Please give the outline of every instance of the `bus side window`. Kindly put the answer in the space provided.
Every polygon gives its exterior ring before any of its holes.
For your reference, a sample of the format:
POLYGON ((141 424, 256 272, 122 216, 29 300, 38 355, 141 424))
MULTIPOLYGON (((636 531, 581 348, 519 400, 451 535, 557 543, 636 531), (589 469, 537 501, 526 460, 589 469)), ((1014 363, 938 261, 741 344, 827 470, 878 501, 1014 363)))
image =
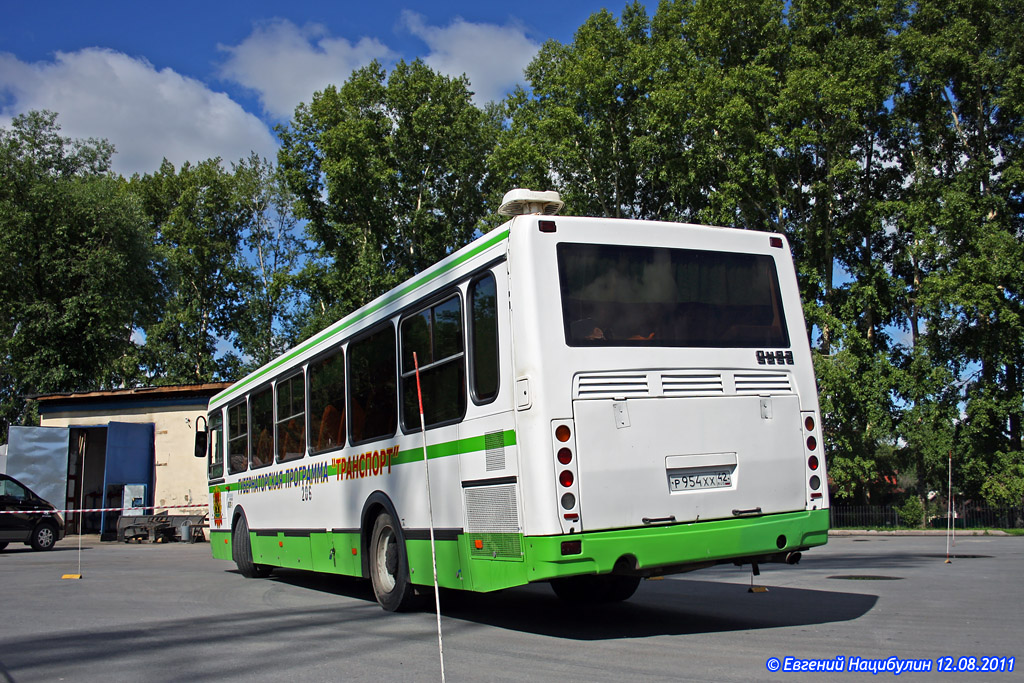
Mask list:
POLYGON ((264 389, 253 393, 250 400, 252 433, 255 442, 255 446, 252 451, 251 467, 255 468, 267 466, 273 462, 274 444, 274 424, 272 388, 268 386, 264 389))
POLYGON ((345 359, 343 349, 340 348, 330 355, 311 362, 309 366, 309 431, 311 442, 311 453, 315 454, 342 447, 345 443, 345 359))
POLYGON ((386 327, 380 328, 366 337, 350 343, 348 351, 349 359, 349 380, 350 436, 352 444, 393 437, 397 429, 396 363, 395 328, 389 323, 386 327))
POLYGON ((461 299, 456 295, 404 319, 401 324, 402 370, 402 423, 406 432, 420 431, 419 406, 413 352, 419 364, 424 416, 426 427, 456 421, 464 415, 466 406, 464 349, 461 299))
POLYGON ((277 403, 277 420, 276 424, 277 444, 277 461, 282 462, 303 457, 306 449, 305 384, 303 372, 299 373, 287 379, 278 381, 276 385, 277 403))
POLYGON ((210 417, 209 468, 209 479, 212 480, 222 478, 224 474, 223 427, 223 417, 222 412, 219 408, 217 412, 210 417))
POLYGON ((233 474, 246 471, 248 464, 248 431, 247 404, 243 401, 233 406, 228 409, 228 440, 229 462, 229 472, 233 474))
POLYGON ((470 383, 474 400, 478 404, 484 404, 492 401, 496 398, 499 387, 499 367, 496 281, 492 273, 487 273, 471 281, 469 289, 470 379, 470 383))

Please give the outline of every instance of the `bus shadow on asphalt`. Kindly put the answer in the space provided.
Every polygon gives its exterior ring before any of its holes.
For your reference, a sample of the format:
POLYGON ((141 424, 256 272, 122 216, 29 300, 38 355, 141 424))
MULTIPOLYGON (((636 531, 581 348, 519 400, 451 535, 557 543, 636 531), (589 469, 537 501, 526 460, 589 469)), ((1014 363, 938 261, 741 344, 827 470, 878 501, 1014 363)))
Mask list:
POLYGON ((771 587, 767 593, 750 593, 746 585, 706 581, 673 580, 643 582, 633 597, 625 602, 600 605, 575 605, 559 600, 548 586, 532 586, 488 594, 442 592, 442 613, 447 617, 530 633, 580 640, 597 640, 675 635, 685 635, 810 625, 858 619, 872 609, 878 599, 875 595, 804 589, 771 587))
MULTIPOLYGON (((301 588, 359 600, 363 600, 376 604, 371 582, 367 579, 356 578, 348 576, 301 570, 275 568, 270 577, 257 581, 277 581, 301 588)), ((232 568, 225 571, 238 575, 241 581, 241 576, 237 569, 232 568)))
MULTIPOLYGON (((441 611, 444 618, 481 624, 533 634, 581 640, 596 640, 710 633, 811 625, 854 620, 871 611, 878 599, 877 595, 784 587, 770 587, 767 593, 749 593, 747 585, 714 581, 665 580, 642 582, 635 595, 628 601, 610 604, 580 605, 565 602, 556 597, 548 584, 537 584, 489 593, 441 590, 441 611)), ((370 581, 297 571, 277 570, 271 579, 296 586, 375 603, 370 581)), ((425 613, 434 611, 433 591, 428 587, 422 594, 420 611, 425 613)))

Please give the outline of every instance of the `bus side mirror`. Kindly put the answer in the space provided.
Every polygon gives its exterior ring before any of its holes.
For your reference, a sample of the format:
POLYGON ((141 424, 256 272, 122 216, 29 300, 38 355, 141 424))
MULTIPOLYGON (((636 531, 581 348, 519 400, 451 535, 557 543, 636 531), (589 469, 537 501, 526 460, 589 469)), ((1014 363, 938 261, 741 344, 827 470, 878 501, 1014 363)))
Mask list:
POLYGON ((205 429, 206 421, 205 417, 200 416, 196 421, 196 425, 197 429, 195 439, 195 457, 200 458, 206 458, 207 454, 208 436, 208 431, 205 429), (200 432, 198 423, 200 419, 204 422, 204 429, 200 432))

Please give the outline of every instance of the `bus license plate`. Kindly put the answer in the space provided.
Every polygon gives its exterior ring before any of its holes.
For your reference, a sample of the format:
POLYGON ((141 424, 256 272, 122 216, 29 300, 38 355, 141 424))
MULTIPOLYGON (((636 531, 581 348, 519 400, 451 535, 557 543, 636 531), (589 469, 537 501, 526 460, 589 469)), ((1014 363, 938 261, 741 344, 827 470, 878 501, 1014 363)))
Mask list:
POLYGON ((723 469, 690 474, 669 473, 668 478, 671 491, 684 491, 706 489, 723 488, 731 486, 731 470, 723 469))

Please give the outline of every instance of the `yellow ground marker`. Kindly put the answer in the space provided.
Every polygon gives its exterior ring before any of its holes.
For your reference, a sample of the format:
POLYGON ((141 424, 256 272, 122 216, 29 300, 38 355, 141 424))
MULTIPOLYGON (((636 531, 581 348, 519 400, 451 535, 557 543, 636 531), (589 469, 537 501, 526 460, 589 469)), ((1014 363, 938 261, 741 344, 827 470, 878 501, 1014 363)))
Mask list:
POLYGON ((82 575, 80 574, 64 574, 61 578, 62 580, 67 579, 82 579, 82 575))

